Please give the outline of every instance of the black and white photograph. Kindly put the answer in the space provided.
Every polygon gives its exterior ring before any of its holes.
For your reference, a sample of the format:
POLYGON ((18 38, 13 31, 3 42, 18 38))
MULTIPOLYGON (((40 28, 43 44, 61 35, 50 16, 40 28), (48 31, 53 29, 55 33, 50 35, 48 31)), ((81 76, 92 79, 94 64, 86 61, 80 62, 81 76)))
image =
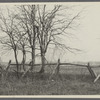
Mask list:
POLYGON ((96 96, 96 95, 100 96, 100 2, 50 2, 48 3, 44 2, 38 3, 30 2, 32 3, 27 2, 25 3, 0 3, 0 96, 27 96, 57 96, 64 96, 79 95, 77 96, 86 95, 92 95, 96 96))

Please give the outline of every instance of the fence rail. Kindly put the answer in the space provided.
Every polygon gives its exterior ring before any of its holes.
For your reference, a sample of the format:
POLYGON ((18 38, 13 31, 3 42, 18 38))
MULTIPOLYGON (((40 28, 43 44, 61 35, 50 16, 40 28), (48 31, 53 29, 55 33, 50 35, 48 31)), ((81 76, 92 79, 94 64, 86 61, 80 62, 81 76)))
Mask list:
MULTIPOLYGON (((79 64, 67 63, 61 63, 58 65, 69 65, 76 66, 87 67, 88 66, 88 62, 87 64, 79 64)), ((100 67, 100 65, 94 65, 96 66, 91 65, 90 64, 91 68, 95 68, 100 67)), ((48 64, 44 64, 47 65, 57 65, 57 63, 46 63, 48 64)), ((34 64, 34 66, 41 66, 41 64, 34 64)), ((29 64, 25 64, 27 66, 32 66, 29 64)), ((10 65, 15 65, 13 66, 17 65, 13 63, 10 65)), ((24 64, 19 64, 19 65, 23 65, 24 64)))

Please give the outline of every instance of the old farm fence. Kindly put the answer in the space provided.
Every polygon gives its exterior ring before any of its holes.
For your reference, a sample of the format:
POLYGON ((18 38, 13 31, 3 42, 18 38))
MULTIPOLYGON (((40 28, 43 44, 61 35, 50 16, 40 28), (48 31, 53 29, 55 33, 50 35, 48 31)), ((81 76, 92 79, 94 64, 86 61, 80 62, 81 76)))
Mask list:
MULTIPOLYGON (((46 63, 45 66, 49 66, 49 68, 51 68, 50 66, 53 66, 52 68, 54 69, 52 70, 52 74, 54 74, 54 73, 58 74, 58 73, 60 73, 60 72, 65 72, 66 73, 70 71, 70 73, 74 73, 75 74, 75 71, 77 73, 77 72, 82 72, 84 70, 84 74, 86 72, 90 73, 91 76, 92 76, 92 78, 94 79, 94 82, 96 82, 100 78, 100 74, 97 75, 96 71, 94 70, 94 68, 100 68, 100 65, 99 65, 98 66, 96 65, 96 66, 90 65, 90 63, 87 63, 87 64, 61 63, 59 58, 57 63, 46 63), (78 70, 78 68, 82 70, 78 70), (85 71, 84 68, 85 68, 85 71), (77 68, 77 67, 79 67, 77 68), (66 68, 68 68, 66 69, 66 68)), ((40 68, 41 64, 34 64, 34 66, 36 69, 40 68), (36 66, 38 66, 36 67, 36 66)), ((30 64, 25 64, 25 66, 29 66, 30 67, 30 64)), ((12 63, 11 65, 13 66, 15 66, 16 64, 14 64, 12 63)), ((50 69, 48 69, 48 67, 44 67, 47 68, 46 70, 50 70, 50 69)), ((23 64, 19 64, 19 66, 22 66, 23 64)), ((28 71, 28 70, 27 70, 28 71)), ((26 72, 25 73, 26 73, 26 72)))

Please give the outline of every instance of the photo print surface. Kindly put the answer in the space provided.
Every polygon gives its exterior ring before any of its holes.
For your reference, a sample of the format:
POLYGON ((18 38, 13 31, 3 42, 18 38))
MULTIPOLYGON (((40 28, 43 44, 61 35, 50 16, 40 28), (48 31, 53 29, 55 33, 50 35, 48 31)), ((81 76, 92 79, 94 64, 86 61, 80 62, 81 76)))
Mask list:
POLYGON ((79 2, 69 2, 61 3, 57 3, 13 3, 9 4, 5 3, 0 4, 0 95, 23 95, 34 96, 38 95, 43 96, 48 95, 66 95, 64 96, 73 95, 100 95, 100 3, 90 2, 83 2, 85 3, 79 2))

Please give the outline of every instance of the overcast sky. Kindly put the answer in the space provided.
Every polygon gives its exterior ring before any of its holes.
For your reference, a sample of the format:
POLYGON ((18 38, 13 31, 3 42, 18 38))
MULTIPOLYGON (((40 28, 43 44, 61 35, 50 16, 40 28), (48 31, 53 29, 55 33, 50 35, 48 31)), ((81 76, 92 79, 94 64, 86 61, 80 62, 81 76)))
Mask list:
MULTIPOLYGON (((66 62, 73 61, 87 61, 85 62, 92 61, 100 61, 100 5, 99 1, 98 3, 93 3, 89 2, 85 3, 73 3, 73 2, 69 4, 73 5, 71 4, 80 5, 83 7, 86 7, 83 14, 81 19, 80 22, 80 26, 74 31, 75 35, 76 38, 72 39, 71 39, 69 44, 72 46, 77 48, 83 50, 82 52, 73 54, 71 53, 62 53, 56 52, 56 57, 52 58, 52 60, 55 60, 56 61, 58 57, 62 59, 62 61, 66 62)), ((11 55, 11 54, 9 55, 5 55, 1 56, 2 61, 7 61, 8 63, 9 59, 14 59, 11 55)), ((52 57, 53 54, 51 52, 51 56, 50 53, 48 53, 47 57, 51 59, 50 57, 52 57)), ((68 44, 67 39, 64 38, 64 41, 68 44)), ((0 3, 0 7, 4 7, 1 5, 0 3)), ((50 3, 49 5, 51 5, 50 3)))
POLYGON ((100 3, 90 3, 88 7, 86 8, 86 12, 84 17, 81 22, 81 24, 79 30, 75 31, 78 33, 77 36, 79 38, 80 42, 79 41, 77 45, 77 42, 76 45, 83 49, 85 51, 82 55, 82 53, 74 56, 73 57, 72 59, 83 61, 100 61, 100 3))

